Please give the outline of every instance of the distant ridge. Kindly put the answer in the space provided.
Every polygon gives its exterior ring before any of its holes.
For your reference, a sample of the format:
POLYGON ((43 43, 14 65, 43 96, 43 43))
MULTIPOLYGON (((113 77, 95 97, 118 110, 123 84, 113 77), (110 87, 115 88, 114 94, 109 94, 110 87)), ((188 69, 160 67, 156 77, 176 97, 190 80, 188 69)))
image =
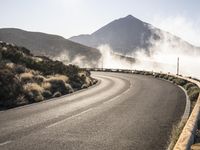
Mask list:
POLYGON ((35 54, 36 55, 46 55, 52 58, 57 57, 63 52, 67 54, 69 58, 69 63, 73 61, 76 57, 82 56, 82 61, 83 65, 87 63, 91 65, 91 66, 96 65, 98 60, 101 56, 100 52, 97 49, 82 45, 71 41, 64 38, 60 36, 49 34, 38 32, 30 32, 15 28, 4 28, 0 29, 0 41, 4 41, 9 43, 13 43, 17 45, 25 47, 31 50, 31 52, 35 54))

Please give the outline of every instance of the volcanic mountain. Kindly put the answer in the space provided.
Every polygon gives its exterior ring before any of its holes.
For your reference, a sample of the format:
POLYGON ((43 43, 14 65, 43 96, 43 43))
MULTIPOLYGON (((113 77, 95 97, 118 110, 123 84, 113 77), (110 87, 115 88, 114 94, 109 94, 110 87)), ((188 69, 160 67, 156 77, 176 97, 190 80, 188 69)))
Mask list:
POLYGON ((183 48, 182 51, 188 51, 192 52, 192 53, 198 49, 200 52, 199 48, 196 47, 183 40, 182 39, 167 32, 161 30, 130 15, 126 16, 126 17, 115 20, 89 35, 88 34, 71 37, 69 40, 83 44, 88 46, 97 48, 98 46, 106 44, 110 46, 113 50, 115 52, 120 53, 124 55, 128 55, 132 54, 137 51, 141 50, 141 49, 149 54, 152 52, 152 47, 156 47, 154 46, 159 42, 159 47, 157 47, 157 49, 161 48, 160 45, 164 46, 163 45, 163 43, 167 44, 170 48, 178 48, 181 46, 183 48))

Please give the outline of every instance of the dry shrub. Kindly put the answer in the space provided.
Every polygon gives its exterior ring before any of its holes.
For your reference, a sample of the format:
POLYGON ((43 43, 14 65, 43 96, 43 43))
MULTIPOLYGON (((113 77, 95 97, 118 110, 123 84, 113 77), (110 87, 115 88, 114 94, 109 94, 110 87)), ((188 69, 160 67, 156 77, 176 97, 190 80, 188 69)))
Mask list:
POLYGON ((65 87, 67 88, 68 92, 69 93, 73 93, 74 91, 70 84, 67 84, 66 82, 65 87))
POLYGON ((47 99, 51 98, 52 97, 52 93, 48 90, 44 90, 42 94, 44 98, 45 97, 47 99))
POLYGON ((50 90, 51 88, 51 84, 48 82, 43 82, 41 85, 42 88, 46 90, 50 90))
POLYGON ((13 69, 15 66, 15 64, 10 62, 11 63, 6 63, 6 67, 10 69, 13 69))
POLYGON ((25 93, 25 94, 27 98, 30 102, 36 102, 44 100, 44 96, 43 98, 42 94, 44 90, 43 88, 36 83, 29 83, 23 86, 25 93))
POLYGON ((27 72, 26 71, 26 67, 21 65, 16 65, 15 68, 15 72, 19 74, 27 72))
POLYGON ((33 91, 43 92, 44 89, 36 83, 29 83, 27 84, 26 84, 23 86, 24 90, 28 92, 33 91))
POLYGON ((68 82, 69 78, 67 76, 63 75, 58 75, 58 74, 54 76, 51 76, 45 80, 47 81, 43 83, 42 86, 43 87, 46 89, 51 91, 51 93, 60 92, 63 96, 63 94, 67 94, 73 92, 73 91, 72 87, 68 84, 65 82, 68 82))
POLYGON ((185 89, 188 90, 192 87, 197 86, 193 83, 190 82, 185 85, 184 86, 185 89))
POLYGON ((87 84, 83 84, 81 87, 81 89, 89 88, 88 87, 88 85, 87 84))
POLYGON ((16 100, 16 105, 18 105, 18 106, 27 104, 28 102, 24 95, 19 95, 16 100))
POLYGON ((61 80, 65 82, 68 82, 69 80, 70 79, 66 76, 64 75, 60 75, 58 74, 54 76, 51 76, 46 80, 51 82, 53 81, 56 80, 61 80))
POLYGON ((63 95, 59 92, 55 92, 53 95, 54 99, 55 97, 59 97, 63 95))
POLYGON ((21 81, 25 83, 30 82, 32 81, 33 75, 31 72, 25 72, 27 73, 23 73, 19 75, 21 81))
POLYGON ((41 75, 35 75, 34 77, 33 75, 33 80, 39 83, 43 82, 47 79, 43 76, 41 75))
POLYGON ((86 76, 86 73, 84 72, 80 72, 78 75, 83 78, 87 77, 86 76))
POLYGON ((20 82, 16 77, 14 73, 11 69, 0 69, 0 106, 7 107, 14 106, 16 105, 15 101, 18 96, 23 92, 22 86, 20 82))
POLYGON ((188 120, 184 120, 176 124, 174 124, 171 132, 170 139, 168 142, 169 144, 167 149, 170 150, 172 150, 174 147, 183 129, 187 121, 188 120))
POLYGON ((93 83, 91 79, 92 78, 86 77, 85 81, 88 86, 91 86, 93 83))

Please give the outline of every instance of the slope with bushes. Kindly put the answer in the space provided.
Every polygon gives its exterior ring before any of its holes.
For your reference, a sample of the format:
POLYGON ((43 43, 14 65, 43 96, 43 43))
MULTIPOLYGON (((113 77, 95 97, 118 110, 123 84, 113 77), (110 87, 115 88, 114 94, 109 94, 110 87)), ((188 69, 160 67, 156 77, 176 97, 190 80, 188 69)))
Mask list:
POLYGON ((61 62, 52 60, 47 57, 41 56, 35 56, 31 54, 29 50, 23 47, 19 47, 12 44, 6 43, 1 41, 0 44, 0 105, 0 109, 13 107, 26 104, 31 103, 42 101, 50 98, 57 97, 88 87, 98 82, 90 76, 90 72, 80 68, 74 65, 65 65, 61 62))

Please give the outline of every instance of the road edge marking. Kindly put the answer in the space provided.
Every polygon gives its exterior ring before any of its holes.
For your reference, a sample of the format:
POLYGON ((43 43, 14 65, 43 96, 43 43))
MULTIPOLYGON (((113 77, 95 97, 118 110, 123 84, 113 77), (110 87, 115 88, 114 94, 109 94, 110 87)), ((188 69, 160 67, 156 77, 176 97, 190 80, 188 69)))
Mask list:
POLYGON ((64 119, 54 123, 46 127, 46 128, 50 128, 62 123, 68 120, 79 116, 92 110, 94 108, 90 108, 77 114, 64 119))
POLYGON ((0 143, 0 147, 1 146, 8 144, 12 142, 10 139, 9 141, 7 141, 0 143))

